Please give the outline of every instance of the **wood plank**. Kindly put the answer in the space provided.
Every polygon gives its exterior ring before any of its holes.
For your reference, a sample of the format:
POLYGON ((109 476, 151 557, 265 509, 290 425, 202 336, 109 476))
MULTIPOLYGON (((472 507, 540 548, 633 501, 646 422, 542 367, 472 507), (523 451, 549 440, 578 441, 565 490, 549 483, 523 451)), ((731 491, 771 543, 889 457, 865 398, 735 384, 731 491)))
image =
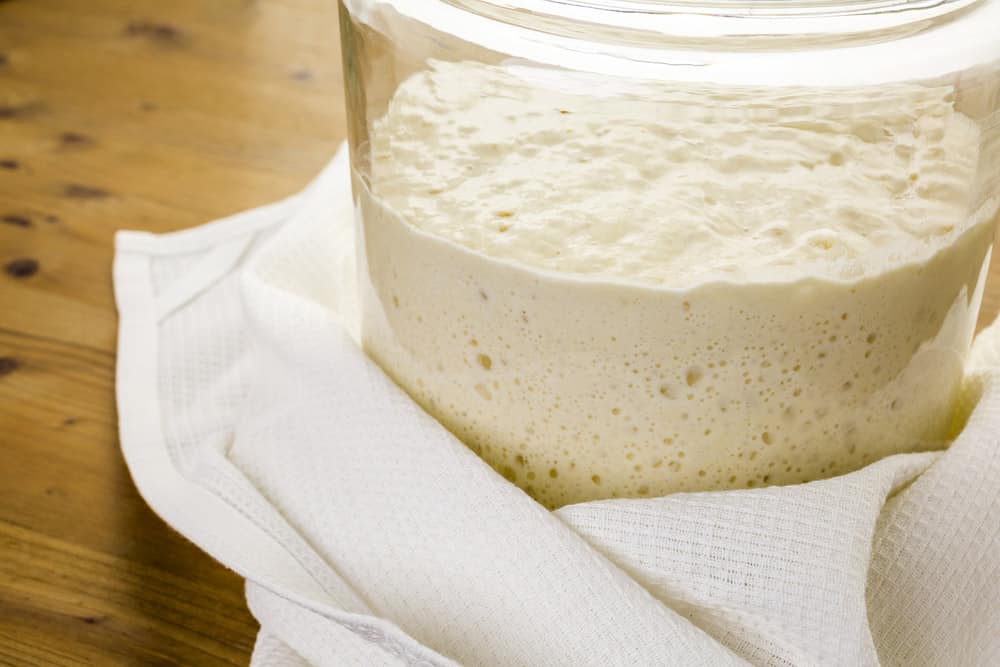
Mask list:
POLYGON ((247 664, 256 626, 244 607, 241 579, 219 566, 154 516, 133 487, 118 448, 113 390, 116 319, 110 280, 113 232, 125 228, 162 232, 188 227, 296 192, 325 163, 345 134, 335 2, 315 1, 174 0, 91 0, 84 12, 74 0, 0 2, 0 107, 14 111, 0 116, 0 159, 13 161, 16 168, 0 170, 0 664, 247 664), (14 261, 32 269, 13 273, 4 269, 14 261))
POLYGON ((244 664, 253 639, 246 632, 242 618, 230 612, 242 602, 237 588, 222 594, 206 587, 200 580, 177 576, 130 558, 119 558, 44 536, 31 528, 0 521, 0 544, 5 558, 0 559, 0 647, 0 658, 34 659, 45 664, 178 664, 223 665, 244 664), (214 619, 210 631, 204 627, 203 618, 214 619))

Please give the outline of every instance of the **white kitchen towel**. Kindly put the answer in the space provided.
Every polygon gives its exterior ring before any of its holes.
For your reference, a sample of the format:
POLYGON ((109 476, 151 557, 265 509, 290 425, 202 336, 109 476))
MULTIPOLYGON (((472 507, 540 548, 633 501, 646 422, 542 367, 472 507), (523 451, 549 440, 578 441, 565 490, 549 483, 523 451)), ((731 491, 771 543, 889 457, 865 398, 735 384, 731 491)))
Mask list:
POLYGON ((279 203, 186 231, 159 236, 125 231, 118 235, 113 279, 121 318, 117 385, 122 447, 136 485, 152 508, 177 530, 247 579, 248 606, 263 626, 251 662, 257 666, 342 665, 903 665, 998 665, 1000 656, 1000 328, 984 330, 975 344, 965 395, 969 423, 948 451, 894 456, 847 475, 804 485, 584 503, 548 512, 487 466, 400 391, 360 350, 354 279, 353 210, 344 150, 303 193, 279 203))

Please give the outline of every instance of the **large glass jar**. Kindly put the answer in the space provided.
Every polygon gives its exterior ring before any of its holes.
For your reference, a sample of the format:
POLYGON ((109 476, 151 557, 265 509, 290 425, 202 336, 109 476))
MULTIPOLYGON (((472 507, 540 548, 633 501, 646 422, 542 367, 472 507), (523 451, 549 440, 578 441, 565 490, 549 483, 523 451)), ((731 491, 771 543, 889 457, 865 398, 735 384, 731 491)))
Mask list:
POLYGON ((590 499, 795 483, 848 472, 889 454, 945 447, 956 426, 953 406, 976 321, 997 221, 1000 153, 1000 0, 689 1, 587 0, 343 0, 341 18, 358 223, 363 340, 367 352, 421 405, 507 478, 549 507, 590 499))

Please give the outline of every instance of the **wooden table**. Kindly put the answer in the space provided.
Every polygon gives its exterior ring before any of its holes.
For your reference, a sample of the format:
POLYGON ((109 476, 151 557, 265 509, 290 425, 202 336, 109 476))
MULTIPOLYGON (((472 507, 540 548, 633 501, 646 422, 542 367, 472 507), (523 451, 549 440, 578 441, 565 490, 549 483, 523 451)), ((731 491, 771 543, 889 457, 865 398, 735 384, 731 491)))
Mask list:
POLYGON ((256 628, 244 605, 241 581, 154 517, 135 491, 118 448, 113 390, 117 322, 110 280, 113 232, 122 227, 164 232, 184 228, 288 195, 308 181, 335 150, 345 131, 336 5, 335 0, 12 0, 0 1, 0 664, 181 664, 188 665, 247 664, 256 628))
MULTIPOLYGON (((284 196, 298 190, 330 156, 345 132, 335 0, 10 0, 0 3, 0 297, 0 664, 247 664, 256 627, 244 606, 241 582, 159 521, 135 492, 118 449, 113 391, 116 318, 110 282, 113 231, 122 227, 163 232, 183 228, 284 196)), ((983 317, 991 319, 1000 306, 1000 280, 994 280, 983 317)))

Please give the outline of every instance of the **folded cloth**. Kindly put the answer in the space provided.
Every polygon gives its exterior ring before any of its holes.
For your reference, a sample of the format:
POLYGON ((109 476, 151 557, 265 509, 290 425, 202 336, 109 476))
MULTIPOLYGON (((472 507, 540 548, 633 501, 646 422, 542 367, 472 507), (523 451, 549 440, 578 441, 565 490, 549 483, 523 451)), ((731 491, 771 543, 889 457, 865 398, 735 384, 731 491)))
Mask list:
POLYGON ((343 150, 304 192, 285 201, 172 235, 120 232, 113 272, 121 323, 117 386, 122 448, 134 481, 150 506, 168 523, 245 579, 249 607, 262 626, 251 664, 278 665, 997 665, 1000 661, 1000 328, 989 328, 976 340, 963 399, 968 424, 948 451, 893 456, 841 477, 801 485, 582 503, 550 513, 496 473, 417 406, 360 349, 354 278, 354 218, 346 157, 343 150))

